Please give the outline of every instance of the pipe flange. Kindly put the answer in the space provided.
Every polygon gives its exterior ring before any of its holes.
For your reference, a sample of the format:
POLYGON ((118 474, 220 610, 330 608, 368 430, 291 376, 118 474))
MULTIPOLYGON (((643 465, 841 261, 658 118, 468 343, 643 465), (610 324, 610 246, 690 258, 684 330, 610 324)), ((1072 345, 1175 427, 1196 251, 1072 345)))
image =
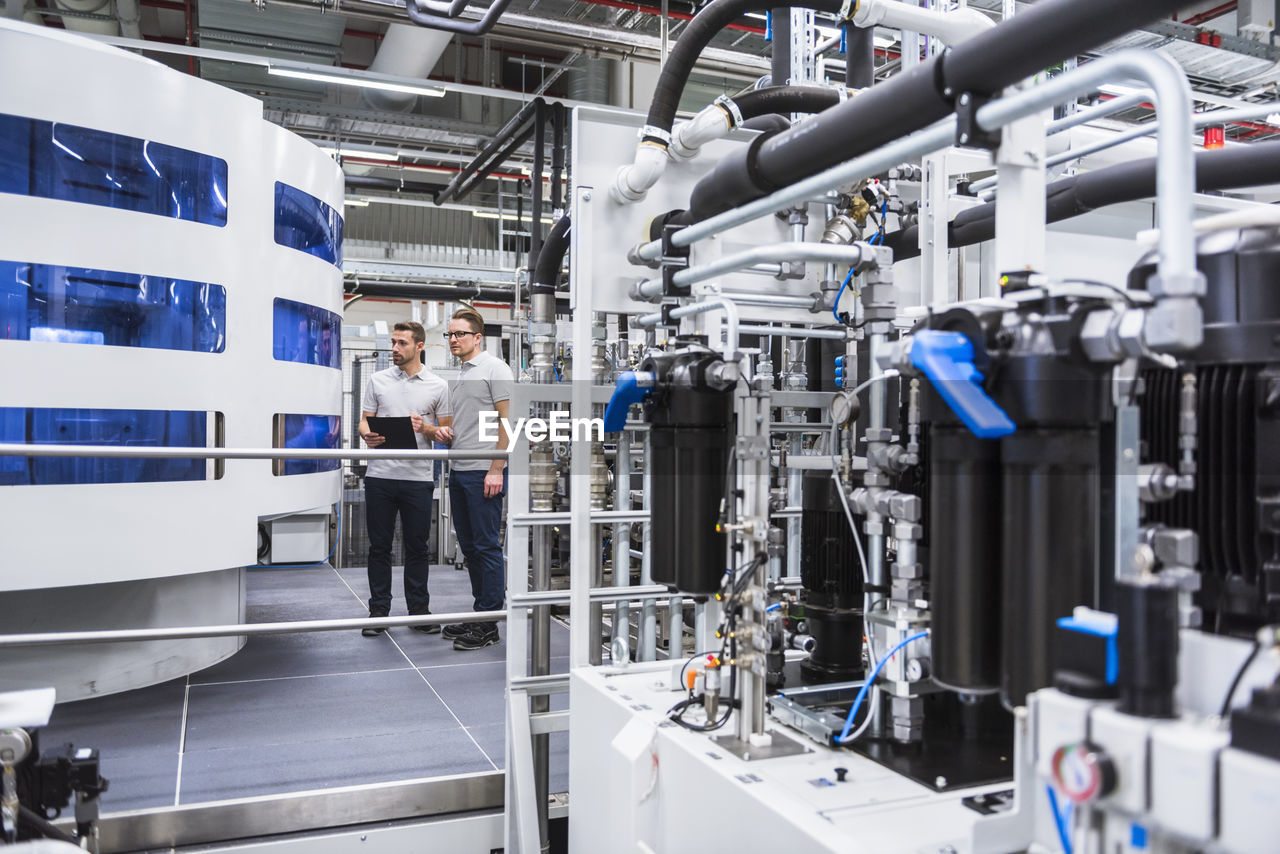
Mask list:
POLYGON ((744 123, 744 118, 738 105, 733 99, 726 95, 722 94, 713 101, 713 104, 725 111, 729 119, 730 131, 739 127, 744 123))
POLYGON ((664 149, 669 148, 672 139, 671 132, 660 127, 651 125, 646 125, 640 130, 639 134, 643 143, 647 143, 660 145, 664 149))

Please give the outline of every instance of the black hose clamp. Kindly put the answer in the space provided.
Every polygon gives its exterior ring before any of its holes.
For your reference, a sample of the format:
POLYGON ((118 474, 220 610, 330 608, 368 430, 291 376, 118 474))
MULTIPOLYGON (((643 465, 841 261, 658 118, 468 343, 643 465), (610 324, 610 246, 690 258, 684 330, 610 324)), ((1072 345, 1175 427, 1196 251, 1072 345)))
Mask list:
POLYGON ((690 247, 676 247, 673 242, 674 235, 683 227, 668 223, 661 228, 661 254, 660 261, 664 297, 687 296, 691 293, 690 287, 676 284, 673 279, 676 273, 689 267, 690 247))
POLYGON ((678 325, 678 319, 672 318, 671 312, 680 305, 676 303, 665 303, 659 306, 661 317, 660 325, 666 327, 674 327, 678 325))
POLYGON ((981 96, 968 91, 959 95, 956 101, 955 114, 957 119, 956 134, 956 144, 963 147, 982 149, 993 151, 999 148, 1002 138, 1002 130, 985 131, 978 125, 976 117, 978 111, 993 99, 989 96, 981 96))

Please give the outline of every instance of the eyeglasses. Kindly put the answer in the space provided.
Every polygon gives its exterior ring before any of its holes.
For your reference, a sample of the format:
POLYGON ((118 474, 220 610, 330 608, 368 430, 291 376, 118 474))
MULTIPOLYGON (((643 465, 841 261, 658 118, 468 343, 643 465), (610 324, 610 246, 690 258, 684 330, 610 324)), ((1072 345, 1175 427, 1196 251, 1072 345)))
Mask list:
POLYGON ((455 338, 460 338, 466 335, 479 335, 482 333, 467 331, 451 331, 443 333, 443 337, 447 340, 455 338))

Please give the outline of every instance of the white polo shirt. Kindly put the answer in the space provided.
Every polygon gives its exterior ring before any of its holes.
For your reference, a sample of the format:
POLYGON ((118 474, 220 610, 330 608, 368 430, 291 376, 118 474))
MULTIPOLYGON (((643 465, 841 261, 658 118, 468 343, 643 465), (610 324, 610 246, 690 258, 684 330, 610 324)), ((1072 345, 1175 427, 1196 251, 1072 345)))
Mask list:
MULTIPOLYGON (((374 373, 366 383, 361 410, 378 416, 401 417, 418 414, 430 425, 439 425, 439 418, 451 416, 448 384, 423 366, 416 374, 410 375, 398 367, 393 367, 374 373)), ((434 478, 434 461, 382 460, 370 460, 366 477, 431 482, 434 478)), ((415 437, 419 448, 425 450, 432 449, 431 439, 418 432, 415 437)))

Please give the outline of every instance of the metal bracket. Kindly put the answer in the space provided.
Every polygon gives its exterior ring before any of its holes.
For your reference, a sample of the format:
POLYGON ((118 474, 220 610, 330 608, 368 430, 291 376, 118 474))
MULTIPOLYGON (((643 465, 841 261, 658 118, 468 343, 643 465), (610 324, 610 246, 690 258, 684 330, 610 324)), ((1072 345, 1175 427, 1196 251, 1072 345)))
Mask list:
POLYGON ((985 131, 977 123, 976 116, 979 109, 993 99, 988 96, 980 96, 973 93, 962 93, 957 99, 955 112, 957 120, 956 133, 956 143, 961 146, 989 150, 993 151, 1001 146, 1002 131, 985 131))
POLYGON ((677 272, 688 268, 690 251, 688 247, 676 247, 671 240, 679 228, 670 224, 663 226, 661 234, 661 254, 660 261, 663 286, 663 296, 669 297, 676 296, 682 297, 690 295, 690 287, 678 285, 674 282, 674 277, 677 272))

